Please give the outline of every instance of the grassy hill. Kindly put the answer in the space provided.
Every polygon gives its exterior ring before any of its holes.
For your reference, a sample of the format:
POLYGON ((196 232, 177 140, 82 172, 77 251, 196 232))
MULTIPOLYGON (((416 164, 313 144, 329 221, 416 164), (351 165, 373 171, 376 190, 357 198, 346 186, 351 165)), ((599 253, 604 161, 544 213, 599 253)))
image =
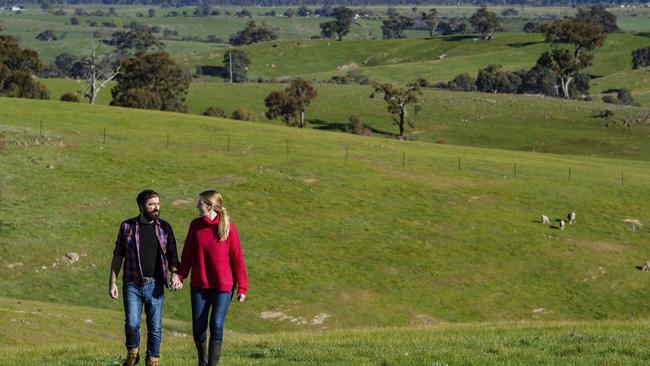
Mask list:
MULTIPOLYGON (((156 189, 162 194, 163 216, 173 223, 181 245, 188 222, 196 215, 193 201, 198 191, 211 187, 222 190, 241 234, 251 278, 250 302, 234 309, 231 330, 262 332, 343 328, 377 325, 394 326, 432 322, 459 322, 531 319, 635 319, 649 316, 644 294, 648 289, 645 274, 633 268, 647 259, 645 222, 650 210, 644 203, 650 171, 647 162, 505 151, 388 140, 168 113, 82 105, 0 98, 2 114, 0 261, 10 274, 0 281, 0 296, 119 310, 121 304, 106 298, 106 276, 117 226, 122 219, 136 214, 134 196, 146 186, 156 189), (559 219, 572 209, 578 211, 578 224, 563 231, 535 222, 542 212, 559 219), (80 262, 66 267, 59 259, 71 250, 81 254, 80 262), (262 312, 282 312, 279 318, 263 319, 262 312), (41 120, 47 138, 39 137, 41 120)), ((165 311, 168 317, 188 321, 188 291, 170 295, 165 311)))
MULTIPOLYGON (((403 328, 371 328, 312 332, 261 334, 226 333, 223 361, 229 365, 285 365, 289 363, 296 365, 453 365, 532 365, 565 364, 578 365, 611 364, 640 365, 647 363, 648 321, 628 321, 550 322, 532 321, 528 322, 499 322, 431 325, 403 328)), ((52 366, 121 365, 123 354, 120 328, 123 318, 121 312, 74 306, 64 306, 47 303, 0 298, 1 323, 4 331, 0 340, 0 365, 23 366, 40 365, 45 360, 52 366)), ((187 365, 194 362, 194 351, 188 323, 164 319, 163 324, 162 363, 171 366, 187 365)))
MULTIPOLYGON (((526 151, 533 151, 646 160, 650 159, 650 148, 647 143, 648 131, 647 118, 650 113, 647 108, 613 106, 598 102, 580 102, 533 96, 497 94, 452 92, 425 90, 422 100, 422 111, 413 117, 417 127, 408 130, 412 139, 425 142, 526 151), (607 108, 614 112, 614 119, 595 117, 607 108), (632 127, 622 127, 627 120, 632 127)), ((375 135, 392 138, 398 131, 387 112, 385 103, 381 100, 368 98, 372 91, 369 86, 341 86, 320 84, 316 86, 319 96, 307 111, 308 127, 321 130, 346 131, 349 117, 353 112, 359 114, 365 124, 373 130, 375 135)), ((210 106, 222 107, 229 116, 235 109, 243 107, 258 114, 258 119, 266 124, 280 125, 278 121, 268 121, 264 115, 264 99, 272 90, 283 89, 285 84, 229 84, 200 81, 192 84, 187 98, 190 113, 200 114, 210 106)), ((70 80, 44 79, 45 84, 51 89, 54 99, 66 92, 80 89, 80 84, 70 80)), ((108 104, 111 91, 105 90, 100 95, 99 103, 108 104)))

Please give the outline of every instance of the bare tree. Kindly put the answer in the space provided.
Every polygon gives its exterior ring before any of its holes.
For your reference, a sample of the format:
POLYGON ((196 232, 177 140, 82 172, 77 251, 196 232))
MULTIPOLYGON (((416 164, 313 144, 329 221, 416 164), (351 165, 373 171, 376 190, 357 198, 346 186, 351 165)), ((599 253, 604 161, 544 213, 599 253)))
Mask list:
POLYGON ((84 97, 88 98, 91 105, 95 104, 96 99, 100 91, 105 87, 120 74, 120 64, 116 62, 115 58, 111 55, 97 55, 96 50, 97 46, 93 46, 90 56, 84 57, 81 61, 82 77, 87 85, 83 92, 84 97))

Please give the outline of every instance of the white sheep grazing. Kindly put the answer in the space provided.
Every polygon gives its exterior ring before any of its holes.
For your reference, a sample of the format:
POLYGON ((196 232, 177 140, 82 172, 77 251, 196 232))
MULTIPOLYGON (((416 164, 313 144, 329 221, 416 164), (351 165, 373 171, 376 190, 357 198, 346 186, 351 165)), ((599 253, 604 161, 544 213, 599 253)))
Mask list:
POLYGON ((567 216, 567 220, 569 224, 574 224, 576 221, 576 213, 573 211, 571 211, 567 216))
POLYGON ((643 265, 641 269, 643 270, 641 271, 649 271, 650 269, 650 260, 648 261, 646 261, 644 265, 643 265))
POLYGON ((550 220, 549 220, 548 216, 544 215, 541 215, 541 220, 543 224, 550 224, 550 220))
POLYGON ((564 220, 560 220, 559 222, 560 228, 560 230, 564 230, 566 223, 564 220))

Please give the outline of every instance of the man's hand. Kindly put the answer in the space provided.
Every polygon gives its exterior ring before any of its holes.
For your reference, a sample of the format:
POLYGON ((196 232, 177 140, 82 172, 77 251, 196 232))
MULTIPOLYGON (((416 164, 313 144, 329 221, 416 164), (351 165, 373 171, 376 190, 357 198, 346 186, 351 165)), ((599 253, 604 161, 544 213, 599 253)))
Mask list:
POLYGON ((116 284, 117 283, 111 282, 113 283, 109 283, 109 290, 108 288, 109 296, 113 299, 118 299, 118 288, 116 284))
POLYGON ((180 290, 183 288, 183 284, 180 279, 180 278, 177 273, 172 273, 172 274, 169 286, 170 286, 171 290, 175 291, 176 290, 180 290))
POLYGON ((246 297, 246 295, 244 294, 238 294, 237 299, 238 302, 244 302, 246 297))

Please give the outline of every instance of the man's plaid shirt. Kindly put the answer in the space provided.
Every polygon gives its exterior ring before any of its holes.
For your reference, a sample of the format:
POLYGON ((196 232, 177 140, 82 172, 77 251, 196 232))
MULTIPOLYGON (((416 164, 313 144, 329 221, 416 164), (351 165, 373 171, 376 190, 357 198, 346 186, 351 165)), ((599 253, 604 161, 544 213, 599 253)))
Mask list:
MULTIPOLYGON (((127 220, 121 223, 114 249, 113 255, 125 258, 124 270, 122 279, 124 283, 132 282, 140 286, 144 285, 140 260, 139 255, 140 251, 139 228, 138 216, 127 220)), ((160 248, 163 278, 166 286, 168 275, 168 271, 175 272, 178 270, 179 264, 177 252, 176 241, 170 224, 160 218, 155 221, 155 232, 160 248)))

